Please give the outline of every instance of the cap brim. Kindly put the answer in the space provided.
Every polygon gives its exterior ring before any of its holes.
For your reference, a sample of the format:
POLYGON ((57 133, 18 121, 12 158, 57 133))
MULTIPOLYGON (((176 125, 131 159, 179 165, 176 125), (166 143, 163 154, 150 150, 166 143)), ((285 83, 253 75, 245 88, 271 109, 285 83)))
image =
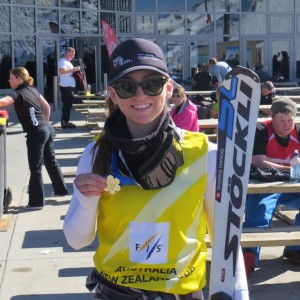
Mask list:
POLYGON ((150 66, 136 66, 129 68, 119 73, 113 77, 112 78, 108 78, 108 85, 112 85, 118 81, 126 75, 134 71, 143 70, 151 70, 163 75, 164 76, 168 78, 170 78, 170 77, 169 73, 166 72, 157 68, 150 66))

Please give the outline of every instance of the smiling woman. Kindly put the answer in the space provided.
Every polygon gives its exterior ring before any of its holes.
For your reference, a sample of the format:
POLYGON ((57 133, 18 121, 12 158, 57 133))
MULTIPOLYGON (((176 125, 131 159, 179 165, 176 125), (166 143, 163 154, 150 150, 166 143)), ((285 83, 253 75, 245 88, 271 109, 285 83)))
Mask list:
MULTIPOLYGON (((105 299, 108 294, 110 300, 142 299, 193 299, 198 300, 203 299, 202 289, 205 285, 206 257, 207 253, 204 238, 207 226, 212 229, 215 185, 216 156, 215 145, 208 143, 207 137, 203 133, 186 131, 176 127, 167 109, 166 103, 174 94, 176 99, 184 95, 183 91, 174 89, 162 51, 156 44, 147 40, 137 38, 128 40, 118 45, 110 57, 110 71, 108 79, 110 97, 117 108, 106 120, 103 133, 87 146, 79 162, 77 176, 74 182, 74 193, 64 223, 64 231, 69 244, 77 250, 92 242, 97 232, 100 243, 94 257, 95 269, 87 279, 86 287, 90 290, 95 290, 95 299, 105 299)), ((249 300, 241 251, 236 274, 237 279, 234 300, 249 300)))

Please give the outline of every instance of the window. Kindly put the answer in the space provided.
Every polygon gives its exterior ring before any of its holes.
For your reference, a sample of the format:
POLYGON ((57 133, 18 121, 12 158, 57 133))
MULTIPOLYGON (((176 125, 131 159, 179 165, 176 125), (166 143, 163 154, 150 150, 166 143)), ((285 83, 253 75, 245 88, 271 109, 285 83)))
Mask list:
POLYGON ((60 6, 63 7, 75 8, 79 8, 80 1, 74 0, 60 0, 60 6))
POLYGON ((37 31, 41 33, 57 33, 59 32, 58 27, 58 11, 57 9, 53 9, 41 8, 42 9, 37 9, 37 31))
POLYGON ((151 12, 156 10, 155 0, 135 0, 135 8, 136 12, 151 12))
POLYGON ((1 15, 0 22, 0 27, 2 32, 10 32, 10 8, 6 6, 0 6, 0 17, 1 15))
POLYGON ((220 0, 218 1, 214 1, 216 6, 215 8, 217 12, 238 12, 240 10, 239 7, 239 0, 220 0))
POLYGON ((184 12, 185 10, 185 0, 174 0, 170 1, 162 0, 157 0, 158 2, 158 11, 163 12, 184 12))
POLYGON ((97 34, 98 32, 99 21, 98 20, 98 15, 97 11, 85 11, 83 12, 82 13, 82 33, 97 34))
POLYGON ((3 35, 2 33, 0 40, 0 54, 1 52, 0 61, 0 88, 10 88, 10 86, 8 82, 9 76, 9 71, 10 71, 12 67, 12 63, 11 58, 12 57, 11 50, 11 40, 9 35, 3 35))
POLYGON ((185 21, 184 16, 180 14, 175 13, 173 14, 159 14, 158 17, 158 33, 161 35, 180 35, 184 34, 185 28, 185 21))
POLYGON ((190 12, 205 13, 214 11, 213 10, 213 0, 202 1, 198 0, 187 0, 187 11, 190 12))
POLYGON ((293 33, 294 31, 294 16, 292 15, 285 15, 279 14, 281 15, 274 15, 270 16, 270 33, 277 33, 275 34, 282 33, 293 33))
MULTIPOLYGON (((290 12, 294 12, 294 0, 269 0, 268 3, 268 11, 271 12, 281 12, 285 13, 290 12)), ((298 2, 300 1, 296 0, 296 2, 298 2)))
POLYGON ((250 14, 243 14, 241 18, 241 34, 245 34, 251 35, 255 34, 260 35, 266 34, 267 30, 267 19, 266 15, 250 14))
POLYGON ((79 20, 79 11, 69 10, 62 10, 61 13, 61 28, 62 32, 67 33, 79 33, 80 30, 79 29, 80 25, 79 20))
POLYGON ((154 15, 137 15, 136 18, 136 26, 137 26, 136 30, 138 34, 154 34, 154 30, 155 28, 154 23, 155 25, 155 19, 154 15))
POLYGON ((131 33, 131 16, 127 15, 120 15, 119 18, 119 33, 131 33))
POLYGON ((24 32, 29 33, 27 32, 34 33, 35 31, 35 17, 34 10, 33 8, 25 7, 14 7, 12 8, 13 16, 12 14, 13 25, 13 29, 15 32, 24 33, 24 32))

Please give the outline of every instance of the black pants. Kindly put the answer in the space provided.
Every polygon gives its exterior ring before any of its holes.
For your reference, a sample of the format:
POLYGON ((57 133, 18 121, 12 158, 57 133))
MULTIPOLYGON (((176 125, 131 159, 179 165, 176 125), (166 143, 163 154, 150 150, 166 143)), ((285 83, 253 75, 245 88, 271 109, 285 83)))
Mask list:
POLYGON ((70 115, 74 98, 75 87, 64 87, 60 86, 61 97, 62 103, 62 112, 61 121, 65 121, 68 123, 70 120, 70 115))
POLYGON ((27 133, 27 151, 29 167, 30 171, 29 190, 29 205, 34 206, 44 206, 44 190, 42 174, 42 166, 44 162, 47 171, 51 180, 53 188, 55 194, 65 194, 67 191, 67 187, 64 180, 59 164, 55 157, 54 140, 54 133, 53 129, 49 123, 46 126, 40 129, 36 129, 31 131, 27 133))

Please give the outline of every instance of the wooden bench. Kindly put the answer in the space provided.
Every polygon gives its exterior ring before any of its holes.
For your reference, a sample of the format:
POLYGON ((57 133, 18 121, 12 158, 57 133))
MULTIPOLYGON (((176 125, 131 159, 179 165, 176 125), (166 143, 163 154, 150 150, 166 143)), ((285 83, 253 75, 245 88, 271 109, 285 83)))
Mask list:
POLYGON ((217 134, 215 133, 204 133, 207 135, 208 139, 212 141, 216 141, 217 139, 217 134))
POLYGON ((297 82, 273 82, 273 86, 274 84, 275 88, 278 87, 297 87, 299 86, 297 82))
MULTIPOLYGON (((300 225, 298 226, 292 226, 282 227, 277 227, 279 228, 273 227, 264 229, 254 228, 244 228, 241 237, 241 247, 266 247, 285 246, 289 246, 300 245, 300 225)), ((205 239, 207 247, 211 247, 211 245, 208 234, 205 239)))
MULTIPOLYGON (((199 119, 198 122, 201 131, 208 129, 213 129, 218 127, 218 119, 216 119, 210 118, 212 119, 199 119)), ((257 118, 257 122, 260 123, 269 119, 271 118, 267 118, 263 117, 265 118, 257 118)), ((296 116, 295 121, 294 119, 295 124, 300 124, 300 118, 296 116)))
POLYGON ((94 135, 98 135, 102 133, 102 130, 100 129, 94 129, 89 132, 94 135))

